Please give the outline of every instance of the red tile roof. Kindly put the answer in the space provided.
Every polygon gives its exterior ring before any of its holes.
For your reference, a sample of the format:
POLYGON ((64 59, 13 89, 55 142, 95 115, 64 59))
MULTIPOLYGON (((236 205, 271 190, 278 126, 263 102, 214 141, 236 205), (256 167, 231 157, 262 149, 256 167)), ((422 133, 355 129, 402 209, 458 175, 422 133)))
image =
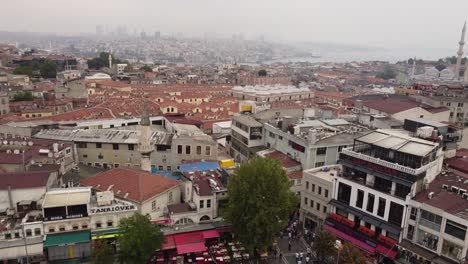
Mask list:
POLYGON ((296 167, 301 165, 302 164, 298 162, 286 155, 281 152, 275 150, 275 151, 269 153, 265 155, 265 156, 281 162, 282 166, 287 169, 288 168, 296 167))
POLYGON ((0 173, 0 189, 4 190, 8 189, 9 184, 12 189, 19 189, 34 188, 45 187, 50 175, 48 171, 36 171, 38 172, 15 173, 0 173))
POLYGON ((101 173, 93 177, 81 181, 81 184, 93 187, 95 189, 103 191, 107 190, 112 184, 112 189, 116 196, 124 197, 127 192, 128 194, 127 199, 142 203, 147 200, 152 198, 157 195, 169 190, 181 184, 181 182, 176 180, 170 179, 157 174, 147 172, 123 167, 119 167, 101 173))
POLYGON ((391 98, 386 98, 379 100, 375 100, 364 102, 364 106, 369 107, 367 108, 374 109, 380 111, 384 113, 394 114, 397 113, 414 108, 418 107, 420 104, 416 102, 412 101, 403 101, 391 98))

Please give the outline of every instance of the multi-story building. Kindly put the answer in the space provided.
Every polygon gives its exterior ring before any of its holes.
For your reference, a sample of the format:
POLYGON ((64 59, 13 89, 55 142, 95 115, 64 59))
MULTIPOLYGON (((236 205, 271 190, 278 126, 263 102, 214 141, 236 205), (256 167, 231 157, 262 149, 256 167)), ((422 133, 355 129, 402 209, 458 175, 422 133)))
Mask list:
POLYGON ((263 124, 259 122, 254 118, 250 116, 246 115, 239 115, 233 117, 231 129, 231 133, 230 152, 231 156, 238 162, 242 162, 247 160, 250 156, 255 155, 256 152, 265 149, 264 145, 263 134, 263 124))
POLYGON ((139 213, 150 216, 152 221, 159 221, 167 219, 167 206, 173 204, 178 204, 181 202, 182 182, 149 172, 122 167, 105 171, 90 178, 85 179, 81 181, 81 185, 92 187, 95 191, 113 191, 115 196, 122 200, 135 204, 139 213))
POLYGON ((468 178, 466 174, 455 170, 444 171, 431 183, 426 185, 425 189, 411 199, 407 197, 408 206, 406 209, 404 234, 402 241, 399 245, 402 250, 398 261, 405 264, 410 263, 418 263, 453 264, 466 263, 467 259, 468 239, 466 235, 468 226, 468 216, 466 211, 468 207, 468 178))
POLYGON ((9 97, 7 93, 0 92, 0 116, 8 114, 10 112, 9 103, 9 97))
POLYGON ((333 197, 329 204, 331 213, 325 222, 324 228, 334 233, 342 239, 353 243, 371 254, 375 253, 391 258, 396 258, 395 244, 403 238, 403 229, 405 225, 407 197, 412 197, 422 190, 426 184, 432 181, 440 172, 442 168, 443 155, 439 144, 417 138, 411 137, 406 134, 395 131, 377 130, 355 140, 353 147, 344 149, 340 154, 339 163, 344 167, 335 179, 333 197))
POLYGON ((259 85, 257 86, 236 86, 232 88, 231 93, 233 97, 243 100, 248 100, 262 102, 273 102, 310 99, 314 97, 314 93, 310 89, 306 87, 298 88, 294 86, 279 85, 273 86, 263 86, 259 85))
POLYGON ((306 229, 313 231, 318 227, 322 226, 323 223, 327 217, 328 213, 328 205, 333 196, 332 191, 333 193, 334 179, 338 173, 342 171, 342 167, 339 165, 334 165, 305 170, 303 174, 300 196, 301 194, 300 219, 306 229))
POLYGON ((57 189, 46 192, 42 205, 45 237, 43 244, 45 253, 48 261, 67 260, 77 260, 84 259, 90 256, 91 251, 90 234, 90 221, 89 212, 91 193, 91 188, 68 188, 66 189, 57 189))

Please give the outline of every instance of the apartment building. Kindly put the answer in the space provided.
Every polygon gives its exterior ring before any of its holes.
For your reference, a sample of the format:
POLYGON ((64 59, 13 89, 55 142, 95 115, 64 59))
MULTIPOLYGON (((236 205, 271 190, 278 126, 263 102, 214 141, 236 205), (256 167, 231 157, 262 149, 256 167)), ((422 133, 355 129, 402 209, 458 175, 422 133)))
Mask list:
POLYGON ((324 228, 336 234, 339 238, 353 243, 370 254, 395 259, 397 254, 395 244, 402 240, 405 225, 407 200, 423 190, 425 185, 435 179, 442 169, 443 154, 441 149, 437 143, 412 137, 397 131, 378 130, 356 139, 352 147, 344 149, 340 154, 339 163, 344 167, 335 179, 333 197, 329 204, 331 213, 324 223, 324 228))
POLYGON ((468 224, 468 217, 466 213, 466 208, 468 208, 468 178, 465 173, 460 172, 456 170, 448 170, 442 172, 440 176, 435 180, 426 186, 425 189, 418 194, 412 199, 407 199, 408 205, 406 216, 407 225, 405 226, 403 239, 399 246, 403 252, 399 260, 402 263, 415 263, 416 259, 420 263, 451 264, 466 263, 468 244, 468 239, 466 235, 468 224))

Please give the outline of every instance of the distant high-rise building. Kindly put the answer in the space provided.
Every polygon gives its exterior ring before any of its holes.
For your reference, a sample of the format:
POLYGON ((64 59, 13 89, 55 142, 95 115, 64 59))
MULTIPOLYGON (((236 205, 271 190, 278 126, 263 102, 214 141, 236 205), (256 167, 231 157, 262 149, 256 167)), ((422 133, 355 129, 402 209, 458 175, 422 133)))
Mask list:
POLYGON ((457 60, 455 69, 455 73, 454 78, 458 80, 460 76, 461 64, 463 53, 463 49, 465 42, 466 24, 466 20, 462 30, 461 38, 459 44, 459 48, 457 54, 457 60))
POLYGON ((160 31, 156 31, 154 34, 155 39, 156 38, 160 38, 160 31))
POLYGON ((140 34, 141 39, 142 38, 146 38, 146 33, 143 29, 140 34))
POLYGON ((103 29, 102 25, 97 25, 96 28, 96 35, 102 35, 103 33, 103 29))

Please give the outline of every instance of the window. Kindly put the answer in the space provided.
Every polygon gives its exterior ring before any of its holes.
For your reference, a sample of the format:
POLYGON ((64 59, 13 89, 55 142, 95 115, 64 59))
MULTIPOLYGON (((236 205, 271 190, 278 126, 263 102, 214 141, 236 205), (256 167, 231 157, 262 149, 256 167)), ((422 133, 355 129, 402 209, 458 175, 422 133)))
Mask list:
POLYGON ((362 208, 363 204, 364 195, 364 191, 363 191, 359 189, 358 190, 357 194, 356 207, 361 208, 362 208))
POLYGON ((178 154, 182 154, 183 145, 182 147, 182 145, 178 145, 177 148, 177 152, 178 154))
POLYGON ((119 144, 112 144, 113 146, 113 150, 119 150, 119 144))
POLYGON ((196 153, 197 155, 201 155, 202 153, 202 146, 196 146, 196 153))
POLYGON ((269 132, 269 137, 274 138, 275 138, 275 134, 273 132, 269 132))
POLYGON ((322 191, 322 189, 319 185, 318 190, 318 194, 321 195, 322 191))
POLYGON ((328 198, 328 189, 325 189, 325 198, 328 198))
POLYGON ((128 144, 128 149, 129 151, 133 151, 134 149, 134 144, 128 144))
POLYGON ((49 233, 51 233, 55 232, 55 229, 52 227, 49 228, 49 233))
POLYGON ((385 211, 386 200, 382 198, 379 198, 379 202, 378 207, 377 215, 381 217, 384 217, 385 211))
POLYGON ((83 158, 87 158, 88 157, 85 153, 83 156, 82 154, 83 158))
POLYGON ((316 155, 325 155, 327 151, 327 148, 325 147, 320 147, 322 148, 317 148, 316 155))
POLYGON ((87 143, 83 142, 78 142, 77 145, 78 148, 87 148, 87 143))
POLYGON ((372 194, 368 193, 368 200, 366 209, 367 211, 372 213, 374 208, 374 204, 375 196, 372 194))
POLYGON ((170 171, 171 171, 171 166, 167 166, 167 170, 170 171))
POLYGON ((64 226, 60 226, 59 229, 59 231, 63 232, 64 230, 65 232, 65 227, 64 226))
POLYGON ((205 149, 205 154, 206 156, 210 156, 211 154, 211 147, 210 146, 206 146, 205 149))
POLYGON ((317 203, 316 206, 317 211, 320 211, 320 203, 317 203))
POLYGON ((436 251, 437 249, 439 239, 438 236, 436 236, 432 234, 421 229, 418 229, 417 243, 429 249, 436 251))
POLYGON ((96 143, 96 148, 102 148, 102 144, 100 143, 96 143))
POLYGON ((451 102, 446 102, 446 106, 451 106, 451 102))
POLYGON ((419 223, 424 226, 432 229, 437 231, 441 231, 440 230, 442 219, 442 217, 440 216, 421 209, 421 214, 419 223))
POLYGON ((185 150, 186 154, 186 155, 190 155, 191 153, 191 145, 186 145, 186 152, 185 150))
POLYGON ((462 240, 465 240, 466 232, 467 227, 457 223, 450 220, 447 220, 445 228, 445 233, 453 236, 462 240))
POLYGON ((278 135, 279 140, 283 140, 283 137, 280 135, 278 135))
POLYGON ((112 221, 108 221, 107 223, 107 227, 112 227, 113 226, 113 222, 112 221))
POLYGON ((204 208, 204 200, 200 200, 199 205, 200 209, 204 208))
POLYGON ((208 199, 206 205, 207 208, 211 208, 211 199, 208 199))
POLYGON ((416 220, 417 216, 418 209, 414 207, 412 207, 411 210, 410 215, 410 219, 412 220, 416 220))
POLYGON ((326 213, 327 211, 327 206, 323 206, 323 213, 326 213))
POLYGON ((402 219, 404 211, 404 207, 402 205, 392 202, 390 202, 390 208, 389 213, 388 222, 395 224, 398 226, 401 226, 402 219))
POLYGON ((325 165, 325 163, 323 162, 317 162, 316 164, 315 162, 315 167, 321 167, 325 165))
POLYGON ((154 200, 153 202, 152 200, 151 207, 153 212, 156 211, 156 200, 154 200))
POLYGON ((78 230, 79 228, 79 226, 77 225, 73 225, 72 229, 74 230, 78 230))
POLYGON ((82 224, 82 229, 87 229, 88 227, 88 225, 86 224, 82 224))
POLYGON ((172 192, 169 192, 168 197, 168 201, 171 202, 172 202, 173 198, 172 192))
POLYGON ((351 193, 351 186, 345 184, 340 182, 338 188, 338 192, 337 199, 349 205, 350 201, 351 193))
POLYGON ((312 184, 312 192, 315 192, 315 184, 312 184))
POLYGON ((310 207, 313 208, 314 206, 314 201, 312 200, 310 200, 310 207))
POLYGON ((306 190, 310 189, 309 188, 309 183, 310 182, 306 181, 306 190))
POLYGON ((408 227, 407 236, 406 236, 408 240, 412 241, 414 234, 414 226, 412 225, 408 225, 408 227))
POLYGON ((96 223, 96 228, 101 228, 102 226, 103 225, 99 222, 96 223))
POLYGON ((32 236, 32 230, 31 229, 27 229, 26 232, 26 236, 28 237, 32 236))
POLYGON ((304 197, 304 205, 308 205, 308 198, 306 197, 304 197))
POLYGON ((463 107, 464 105, 464 104, 460 102, 459 104, 458 102, 458 107, 463 107))
POLYGON ((397 196, 402 198, 406 198, 406 196, 410 193, 411 189, 411 187, 397 183, 396 185, 395 194, 397 196))
POLYGON ((462 255, 463 247, 462 245, 458 245, 452 242, 445 240, 443 240, 442 249, 442 255, 457 261, 457 262, 461 260, 461 258, 460 256, 462 255))
POLYGON ((338 152, 341 153, 342 151, 346 146, 339 146, 338 148, 338 152))

